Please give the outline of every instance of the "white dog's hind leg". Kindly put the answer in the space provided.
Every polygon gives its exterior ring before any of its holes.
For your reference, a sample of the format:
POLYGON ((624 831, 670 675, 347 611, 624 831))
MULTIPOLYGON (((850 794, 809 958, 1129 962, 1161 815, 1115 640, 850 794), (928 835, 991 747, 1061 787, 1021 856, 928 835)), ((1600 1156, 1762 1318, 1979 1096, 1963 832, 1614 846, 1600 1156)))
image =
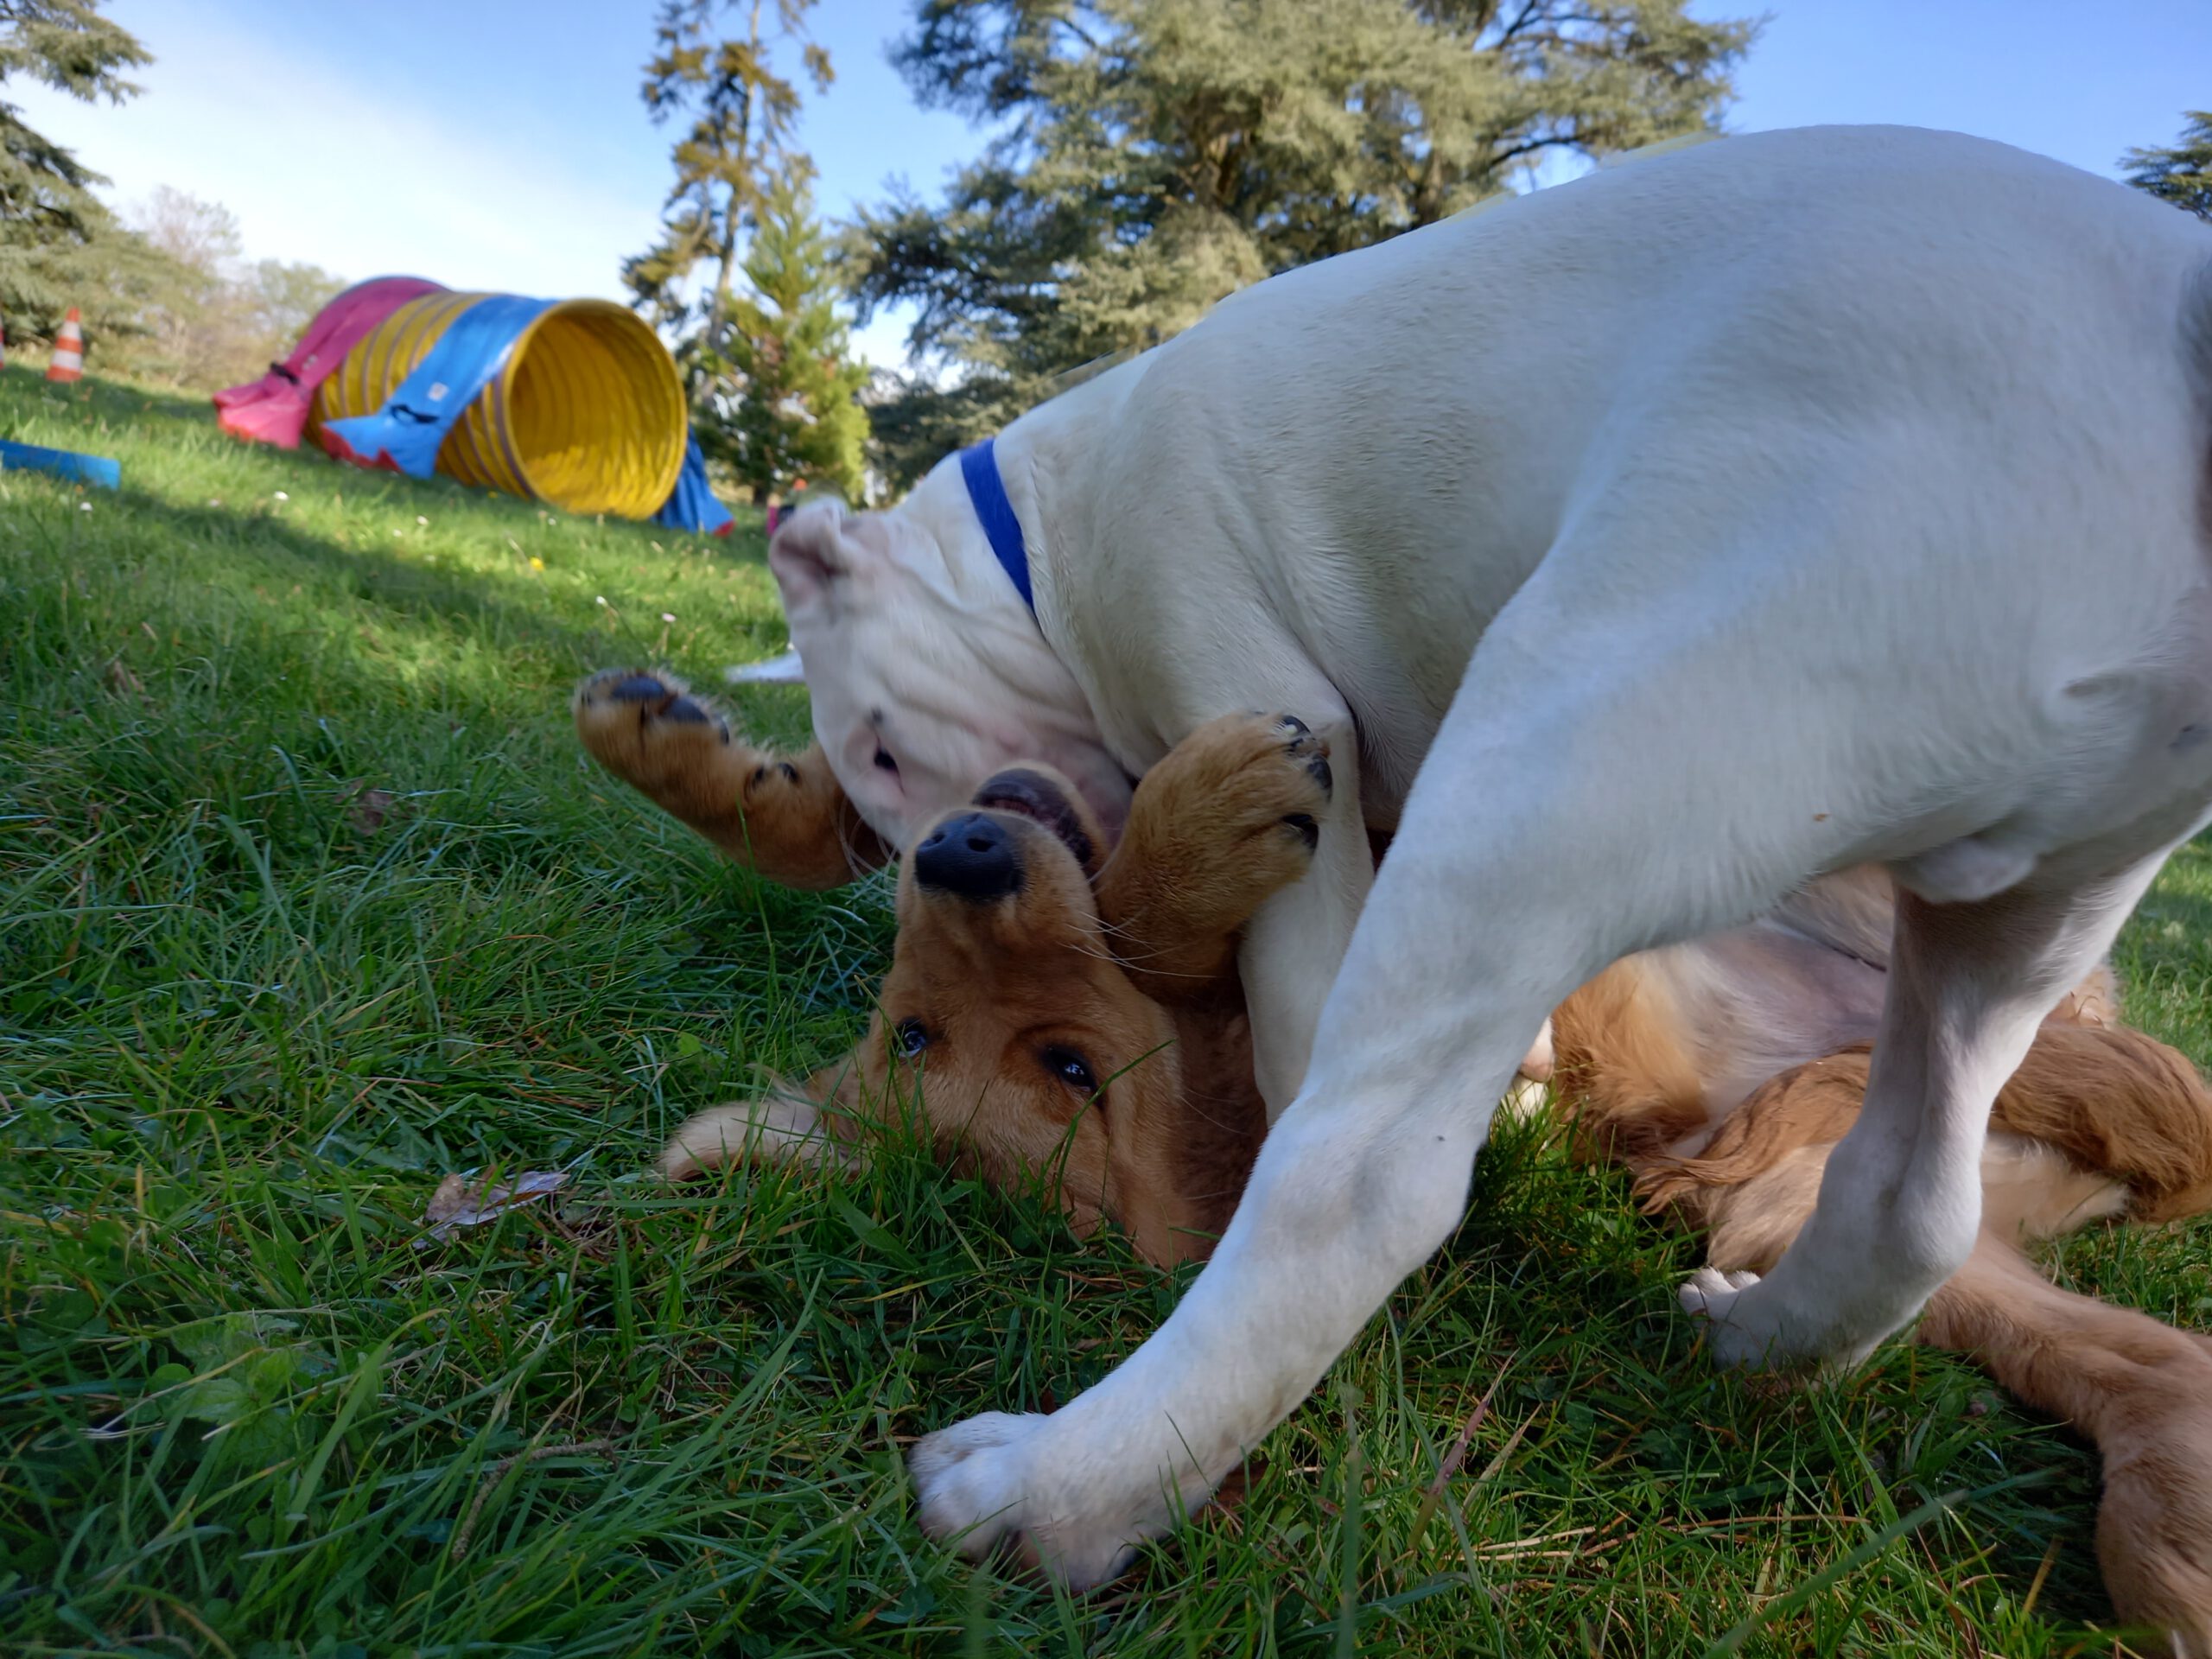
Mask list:
POLYGON ((1681 1290, 1684 1306, 1713 1320, 1712 1351, 1722 1363, 1849 1367, 1910 1319, 1971 1252, 1981 1216, 1980 1159, 1994 1095, 2024 1056, 2041 1020, 2099 960, 2164 858, 2163 853, 2115 877, 2085 887, 2057 892, 2031 882, 1975 903, 1937 904, 1900 890, 1891 975, 1863 1111, 1827 1161, 1815 1211, 1775 1269, 1761 1281, 1701 1269, 1681 1290))

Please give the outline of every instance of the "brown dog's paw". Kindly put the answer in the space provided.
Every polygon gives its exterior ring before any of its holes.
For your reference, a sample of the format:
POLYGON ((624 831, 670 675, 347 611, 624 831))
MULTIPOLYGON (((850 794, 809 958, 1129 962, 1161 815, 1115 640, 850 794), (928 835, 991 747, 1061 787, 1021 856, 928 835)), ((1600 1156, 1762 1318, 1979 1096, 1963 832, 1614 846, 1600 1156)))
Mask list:
POLYGON ((733 741, 728 726, 720 715, 691 696, 683 684, 670 676, 643 669, 616 669, 598 673, 582 683, 571 698, 578 739, 593 758, 620 779, 656 798, 687 770, 711 764, 720 770, 724 760, 717 753, 733 741))
POLYGON ((1262 902, 1306 874, 1333 788, 1326 742, 1294 715, 1255 713, 1221 717, 1197 729, 1144 777, 1135 793, 1122 848, 1099 883, 1102 912, 1118 931, 1117 953, 1151 995, 1173 1000, 1179 985, 1194 986, 1228 970, 1236 936, 1262 902))
POLYGON ((580 684, 571 700, 578 741, 601 765, 735 859, 789 885, 814 889, 837 887, 888 861, 889 849, 858 818, 817 746, 788 758, 756 747, 734 734, 726 719, 673 677, 658 671, 619 669, 596 674, 580 684))
POLYGON ((1197 729, 1147 777, 1141 788, 1154 798, 1155 830, 1170 836, 1200 862, 1217 867, 1211 874, 1240 887, 1256 881, 1272 887, 1298 878, 1318 843, 1319 821, 1334 789, 1327 743, 1294 715, 1254 713, 1221 717, 1197 729))

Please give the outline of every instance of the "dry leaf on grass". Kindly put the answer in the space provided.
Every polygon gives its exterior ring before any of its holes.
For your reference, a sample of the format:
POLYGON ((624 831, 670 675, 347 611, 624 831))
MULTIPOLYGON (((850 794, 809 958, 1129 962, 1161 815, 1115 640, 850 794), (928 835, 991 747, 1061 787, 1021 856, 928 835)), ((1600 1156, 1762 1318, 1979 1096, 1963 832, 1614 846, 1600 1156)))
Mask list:
POLYGON ((569 1177, 563 1171, 528 1172, 507 1182, 492 1184, 490 1176, 470 1179, 459 1174, 448 1174, 434 1192, 425 1211, 425 1230, 416 1241, 418 1245, 442 1239, 457 1229, 485 1224, 509 1210, 556 1192, 567 1184, 569 1177))
POLYGON ((372 834, 383 825, 391 810, 395 798, 390 791, 380 788, 365 788, 357 781, 349 786, 345 798, 350 804, 347 817, 353 825, 363 834, 372 834))
POLYGON ((105 666, 105 677, 109 688, 118 694, 137 696, 143 694, 143 683, 121 656, 111 659, 105 666))

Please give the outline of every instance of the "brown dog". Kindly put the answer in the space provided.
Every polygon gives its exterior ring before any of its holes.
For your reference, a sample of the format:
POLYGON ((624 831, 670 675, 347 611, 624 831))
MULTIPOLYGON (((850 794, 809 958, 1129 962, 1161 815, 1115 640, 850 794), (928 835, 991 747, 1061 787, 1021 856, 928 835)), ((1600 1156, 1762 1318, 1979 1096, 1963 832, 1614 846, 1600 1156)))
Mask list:
MULTIPOLYGON (((1304 874, 1330 784, 1325 752, 1296 720, 1255 714, 1214 721, 1179 746, 1139 785, 1122 843, 1109 854, 1072 787, 1040 766, 1004 772, 925 832, 900 868, 895 957, 869 1030, 851 1057, 786 1095, 702 1112, 680 1129, 661 1166, 680 1178, 736 1156, 811 1160, 862 1156, 868 1128, 911 1100, 938 1156, 1006 1185, 1045 1178, 1080 1231, 1109 1217, 1156 1263, 1205 1254, 1229 1217, 1265 1128, 1234 960, 1236 934, 1262 899, 1304 874)), ((2100 969, 2052 1018, 1998 1103, 1983 1162, 1984 1233, 1971 1261, 1930 1302, 1917 1339, 1971 1354, 2024 1402, 2073 1423, 2098 1444, 2106 1465, 2098 1547, 2115 1607, 2130 1621, 2165 1626, 2187 1653, 2212 1651, 2212 1340, 2050 1285, 2019 1246, 2119 1214, 2155 1223, 2212 1208, 2212 1098, 2182 1055, 2118 1023, 2110 976, 2100 969)), ((1770 1268, 1811 1212, 1827 1156, 1859 1110, 1897 900, 1885 876, 1864 870, 1821 880, 1758 924, 1617 963, 1554 1013, 1555 1092, 1586 1154, 1624 1164, 1648 1203, 1707 1231, 1710 1264, 1728 1272, 1770 1268)), ((818 750, 789 760, 750 747, 668 677, 624 671, 588 680, 574 699, 578 734, 595 759, 735 857, 795 886, 830 887, 887 860, 838 791, 818 750)))
MULTIPOLYGON (((736 1155, 811 1159, 857 1154, 868 1121, 914 1105, 939 1156, 1007 1186, 1044 1176, 1081 1232, 1110 1216, 1147 1258, 1164 1264, 1207 1252, 1233 1209, 1264 1130, 1235 959, 1236 935, 1262 900, 1306 873, 1331 783, 1325 753, 1300 721, 1255 714, 1216 721, 1180 746, 1138 786, 1122 842, 1110 854, 1096 819, 1066 781, 1040 766, 1003 772, 921 836, 899 872, 897 947, 868 1033, 850 1056, 786 1095, 701 1113, 681 1129, 662 1166, 681 1177, 736 1155)), ((578 732, 594 757, 704 836, 772 876, 821 887, 882 861, 882 844, 859 833, 817 751, 789 763, 733 741, 721 722, 665 677, 619 672, 588 681, 575 700, 578 732)))

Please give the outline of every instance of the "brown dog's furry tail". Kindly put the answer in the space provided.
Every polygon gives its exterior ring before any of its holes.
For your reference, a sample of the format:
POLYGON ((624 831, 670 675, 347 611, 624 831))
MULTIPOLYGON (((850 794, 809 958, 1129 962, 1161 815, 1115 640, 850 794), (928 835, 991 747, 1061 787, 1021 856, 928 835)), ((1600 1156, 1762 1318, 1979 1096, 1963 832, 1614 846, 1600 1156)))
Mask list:
POLYGON ((2018 1074, 1999 1092, 1991 1126, 2056 1147, 2081 1165, 2124 1180, 2131 1191, 2130 1215, 2139 1220, 2160 1221, 2212 1208, 2212 1096, 2190 1059, 2164 1044, 2124 1027, 2099 1027, 2053 1023, 2044 1026, 2018 1074))
POLYGON ((2116 1611, 2129 1623, 2164 1629, 2182 1656, 2212 1655, 2212 1339, 2053 1286, 2016 1249, 1985 1230, 1969 1262, 1934 1297, 1918 1328, 1921 1341, 1969 1354, 2023 1404, 2072 1425, 2097 1446, 2103 1462, 2104 1489, 2096 1529, 2099 1557, 2116 1611))
POLYGON ((1794 1068, 1769 1080, 1728 1116, 1698 1157, 1680 1159, 1657 1153, 1636 1166, 1634 1189, 1647 1212, 1680 1207, 1695 1222, 1705 1220, 1705 1195, 1716 1190, 1734 1188, 1780 1165, 1789 1154, 1803 1147, 1834 1144, 1847 1132, 1864 1103, 1869 1049, 1858 1046, 1794 1068))

